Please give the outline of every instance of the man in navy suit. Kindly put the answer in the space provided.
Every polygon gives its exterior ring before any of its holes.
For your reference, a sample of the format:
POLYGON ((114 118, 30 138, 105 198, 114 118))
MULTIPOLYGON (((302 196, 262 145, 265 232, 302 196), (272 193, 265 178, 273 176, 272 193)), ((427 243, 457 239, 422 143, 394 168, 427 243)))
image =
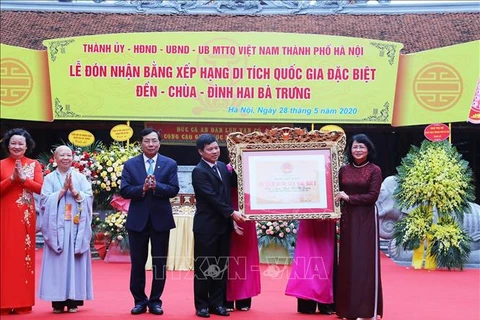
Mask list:
POLYGON ((192 184, 194 189, 196 201, 196 211, 193 224, 194 240, 194 300, 197 316, 208 318, 211 313, 223 316, 229 315, 224 306, 226 291, 227 262, 229 254, 231 232, 233 228, 233 221, 245 221, 245 216, 239 212, 234 210, 231 204, 230 190, 231 186, 231 176, 224 162, 218 161, 220 150, 215 136, 210 134, 203 134, 198 137, 196 144, 199 153, 202 159, 192 172, 192 184))
POLYGON ((150 312, 157 315, 163 314, 161 295, 164 289, 166 277, 166 267, 170 230, 175 227, 170 200, 179 193, 179 185, 177 173, 177 163, 172 159, 158 154, 161 138, 159 133, 151 128, 141 130, 141 145, 143 153, 125 162, 122 174, 120 195, 126 199, 131 199, 126 224, 129 238, 131 262, 130 290, 134 298, 135 305, 130 314, 139 314, 147 312, 147 305, 150 312), (152 266, 153 274, 151 293, 148 299, 145 293, 145 265, 147 260, 149 239, 151 243, 152 266))

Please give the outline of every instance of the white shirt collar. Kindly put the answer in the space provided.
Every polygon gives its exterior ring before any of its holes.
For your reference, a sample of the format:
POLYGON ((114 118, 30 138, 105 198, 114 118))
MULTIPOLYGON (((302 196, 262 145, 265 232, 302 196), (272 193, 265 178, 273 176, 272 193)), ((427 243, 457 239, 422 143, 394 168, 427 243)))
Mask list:
MULTIPOLYGON (((152 163, 155 164, 157 162, 158 154, 157 154, 152 158, 154 162, 152 163)), ((144 163, 147 163, 148 158, 149 159, 144 153, 143 155, 144 163)))
POLYGON ((217 165, 216 161, 214 164, 213 162, 213 164, 207 161, 202 158, 202 161, 206 162, 212 169, 214 165, 217 165))

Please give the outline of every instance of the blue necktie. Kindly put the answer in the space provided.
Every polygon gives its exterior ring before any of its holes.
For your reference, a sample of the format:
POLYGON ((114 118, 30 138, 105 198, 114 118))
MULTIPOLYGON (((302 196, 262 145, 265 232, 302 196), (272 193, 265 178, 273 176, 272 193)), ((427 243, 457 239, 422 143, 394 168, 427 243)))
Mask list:
POLYGON ((148 159, 147 161, 149 165, 148 170, 147 168, 147 173, 148 175, 152 175, 154 171, 153 168, 153 164, 154 160, 152 159, 148 159))

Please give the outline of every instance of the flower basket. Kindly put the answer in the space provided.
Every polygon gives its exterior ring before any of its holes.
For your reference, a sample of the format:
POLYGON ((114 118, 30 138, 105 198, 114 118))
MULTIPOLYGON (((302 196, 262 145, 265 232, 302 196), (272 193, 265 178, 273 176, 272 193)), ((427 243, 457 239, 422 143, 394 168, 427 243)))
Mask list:
POLYGON ((277 221, 260 221, 256 223, 257 234, 260 251, 260 263, 279 264, 290 264, 292 259, 289 252, 293 252, 295 246, 298 227, 298 221, 294 220, 279 220, 277 221))
POLYGON ((401 246, 406 250, 414 250, 412 263, 415 268, 421 268, 425 257, 425 269, 433 269, 437 267, 452 269, 462 269, 469 256, 471 239, 457 222, 462 222, 464 213, 469 211, 468 201, 473 201, 475 197, 472 171, 468 164, 448 141, 432 142, 424 141, 420 148, 412 147, 406 157, 402 159, 402 165, 397 168, 398 173, 396 177, 399 183, 393 195, 401 209, 407 209, 414 208, 406 218, 397 222, 394 228, 394 236, 397 246, 401 246))
POLYGON ((94 232, 93 243, 92 245, 94 249, 92 251, 93 254, 93 251, 97 254, 99 259, 104 260, 107 252, 108 246, 111 240, 109 236, 105 236, 105 233, 97 230, 94 232))
POLYGON ((96 179, 92 181, 92 186, 97 203, 97 208, 108 208, 115 193, 116 194, 120 191, 121 183, 121 175, 124 163, 129 159, 141 153, 141 149, 139 143, 134 143, 127 146, 119 142, 113 142, 108 148, 104 147, 95 157, 96 162, 93 167, 96 174, 96 179))
POLYGON ((104 222, 99 226, 98 239, 103 238, 98 245, 101 250, 106 250, 105 258, 105 262, 117 262, 130 263, 130 259, 128 237, 128 233, 126 230, 125 225, 127 216, 127 212, 117 211, 119 212, 114 212, 107 215, 104 222))
POLYGON ((104 260, 107 252, 107 245, 102 243, 96 243, 95 242, 94 247, 97 253, 99 258, 102 260, 104 260))
POLYGON ((130 251, 128 250, 122 250, 120 242, 112 241, 110 244, 106 253, 104 261, 108 263, 129 263, 131 262, 130 255, 130 251))

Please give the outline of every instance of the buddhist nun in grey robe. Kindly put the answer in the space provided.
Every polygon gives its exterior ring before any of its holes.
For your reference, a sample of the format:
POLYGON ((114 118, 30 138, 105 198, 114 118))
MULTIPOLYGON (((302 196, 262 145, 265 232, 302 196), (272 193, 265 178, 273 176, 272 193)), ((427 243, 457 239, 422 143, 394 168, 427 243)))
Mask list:
POLYGON ((46 176, 41 190, 42 220, 41 229, 45 242, 39 284, 39 298, 43 300, 52 301, 53 313, 60 313, 64 311, 66 306, 68 312, 77 312, 79 306, 83 305, 83 300, 93 300, 92 272, 91 263, 90 241, 92 236, 91 224, 92 218, 92 204, 93 196, 91 185, 83 175, 72 168, 72 150, 65 146, 61 146, 56 149, 54 156, 57 163, 57 169, 46 176))

